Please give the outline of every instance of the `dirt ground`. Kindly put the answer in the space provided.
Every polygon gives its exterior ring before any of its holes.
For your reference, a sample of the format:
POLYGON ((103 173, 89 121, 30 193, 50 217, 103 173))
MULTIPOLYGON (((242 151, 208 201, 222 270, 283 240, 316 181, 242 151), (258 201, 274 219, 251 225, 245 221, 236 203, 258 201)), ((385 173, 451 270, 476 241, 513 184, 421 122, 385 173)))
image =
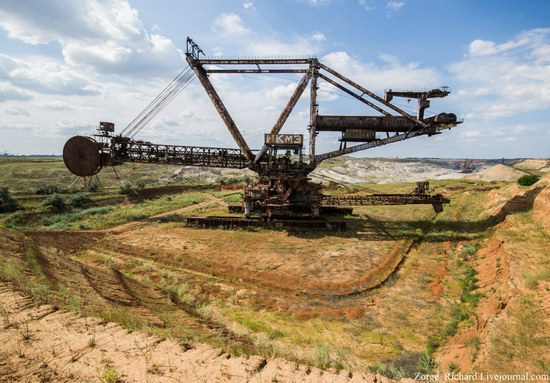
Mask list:
POLYGON ((387 382, 387 378, 368 373, 369 368, 401 360, 401 366, 415 369, 404 362, 425 352, 429 338, 445 332, 453 314, 451 307, 462 299, 457 264, 468 264, 476 271, 476 290, 483 295, 472 313, 458 324, 456 332, 444 338, 435 356, 441 372, 456 364, 460 370, 525 367, 532 372, 550 362, 544 354, 550 306, 547 248, 550 244, 547 214, 549 210, 548 177, 528 189, 513 184, 490 189, 461 187, 452 191, 452 204, 436 217, 429 207, 358 208, 349 232, 332 234, 291 231, 200 230, 184 227, 181 223, 162 221, 167 217, 215 205, 226 206, 213 195, 202 203, 105 230, 14 232, 0 229, 0 253, 12 263, 2 269, 15 283, 1 282, 0 381, 77 381, 169 382, 251 381, 308 382, 328 381, 387 382), (520 327, 520 309, 541 321, 529 323, 543 334, 523 340, 496 338, 498 332, 528 334, 532 327, 520 327), (33 282, 37 286, 26 294, 14 291, 16 282, 33 282), (509 361, 502 356, 505 349, 524 350, 509 361))
POLYGON ((232 357, 220 350, 204 344, 180 344, 174 340, 166 340, 139 332, 130 332, 119 325, 105 322, 97 318, 83 317, 49 305, 38 305, 30 299, 14 292, 6 283, 0 283, 0 301, 2 305, 2 326, 0 332, 0 382, 82 382, 101 381, 116 382, 264 382, 268 381, 291 382, 391 382, 380 376, 342 371, 326 371, 289 362, 279 358, 267 359, 258 356, 244 357, 232 357))

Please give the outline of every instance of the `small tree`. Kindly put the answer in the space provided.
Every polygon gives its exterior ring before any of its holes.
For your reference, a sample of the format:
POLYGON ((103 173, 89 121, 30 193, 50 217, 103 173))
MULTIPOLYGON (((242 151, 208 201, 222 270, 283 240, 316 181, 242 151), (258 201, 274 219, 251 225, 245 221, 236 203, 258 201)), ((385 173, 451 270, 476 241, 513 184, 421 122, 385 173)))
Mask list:
POLYGON ((49 207, 53 210, 58 211, 62 211, 65 209, 66 205, 64 200, 59 194, 55 193, 49 197, 44 201, 44 205, 49 207))
POLYGON ((20 209, 20 205, 18 203, 11 195, 7 187, 0 187, 0 213, 12 212, 17 210, 20 209))
POLYGON ((528 174, 524 175, 517 180, 518 184, 522 186, 530 186, 536 183, 540 178, 539 176, 532 174, 528 174))

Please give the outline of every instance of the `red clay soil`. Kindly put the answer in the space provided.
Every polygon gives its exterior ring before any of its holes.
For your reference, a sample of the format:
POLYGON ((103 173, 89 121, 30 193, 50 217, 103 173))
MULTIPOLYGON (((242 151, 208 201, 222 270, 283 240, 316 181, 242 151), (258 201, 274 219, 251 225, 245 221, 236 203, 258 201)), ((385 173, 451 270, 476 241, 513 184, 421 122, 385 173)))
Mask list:
POLYGON ((478 252, 475 267, 477 274, 479 290, 486 296, 479 303, 473 316, 474 325, 466 328, 462 328, 450 339, 442 350, 438 352, 439 360, 444 371, 446 371, 449 364, 453 363, 459 366, 460 371, 471 371, 473 364, 482 362, 483 354, 477 355, 472 345, 467 344, 471 338, 479 338, 478 349, 483 349, 488 337, 487 325, 490 321, 495 319, 505 308, 510 297, 508 281, 510 277, 510 256, 503 247, 503 242, 496 236, 492 236, 478 252))

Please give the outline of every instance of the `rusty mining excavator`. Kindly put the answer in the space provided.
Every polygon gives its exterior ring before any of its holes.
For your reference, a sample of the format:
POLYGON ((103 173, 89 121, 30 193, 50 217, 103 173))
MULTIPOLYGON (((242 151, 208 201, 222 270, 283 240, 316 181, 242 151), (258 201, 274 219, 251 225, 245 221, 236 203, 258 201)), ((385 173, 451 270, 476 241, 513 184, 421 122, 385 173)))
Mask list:
POLYGON ((100 122, 98 130, 92 137, 76 136, 69 139, 63 148, 63 159, 68 169, 79 177, 93 177, 105 166, 115 166, 128 162, 168 164, 190 166, 249 169, 257 173, 258 179, 245 187, 242 205, 228 207, 231 212, 242 212, 246 218, 232 216, 216 217, 188 217, 187 224, 205 227, 233 227, 237 226, 292 227, 345 229, 346 221, 333 216, 351 213, 353 205, 384 205, 429 204, 439 213, 449 200, 440 194, 430 194, 428 183, 420 183, 411 194, 376 194, 357 196, 324 196, 321 192, 321 185, 311 182, 308 176, 324 160, 416 137, 436 135, 461 123, 453 113, 441 113, 425 118, 425 111, 430 105, 430 99, 445 97, 451 92, 446 87, 423 91, 386 91, 383 98, 327 66, 314 57, 274 58, 209 58, 192 39, 187 38, 186 58, 189 67, 184 70, 119 134, 114 135, 114 123, 100 122), (285 73, 302 74, 294 92, 271 129, 265 136, 264 145, 258 150, 251 150, 211 82, 209 76, 220 74, 271 74, 285 73), (135 135, 183 89, 197 76, 236 143, 239 148, 222 148, 156 144, 134 139, 135 135), (319 114, 317 91, 322 80, 376 111, 379 115, 344 116, 319 114), (304 154, 304 134, 280 134, 281 129, 309 83, 310 97, 310 116, 308 128, 309 152, 304 154), (324 132, 340 132, 339 149, 324 153, 316 153, 317 136, 324 132), (391 102, 395 96, 418 100, 417 116, 408 113, 391 102))

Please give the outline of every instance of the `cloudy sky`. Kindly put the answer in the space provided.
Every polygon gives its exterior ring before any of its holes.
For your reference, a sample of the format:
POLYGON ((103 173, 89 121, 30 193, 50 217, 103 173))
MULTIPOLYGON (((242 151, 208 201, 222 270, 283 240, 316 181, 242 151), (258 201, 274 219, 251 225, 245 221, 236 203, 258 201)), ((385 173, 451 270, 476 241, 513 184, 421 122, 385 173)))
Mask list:
MULTIPOLYGON (((64 142, 75 134, 91 134, 100 120, 113 121, 120 132, 186 65, 184 54, 186 37, 191 36, 209 56, 266 56, 315 55, 323 62, 364 86, 380 94, 387 88, 409 89, 450 86, 453 94, 445 99, 433 99, 431 112, 451 111, 465 119, 464 125, 433 138, 418 138, 361 153, 366 156, 467 157, 485 158, 550 157, 550 2, 545 0, 516 1, 438 0, 158 0, 1 0, 0 8, 0 152, 46 154, 61 153, 64 142)), ((247 75, 240 76, 212 75, 213 82, 252 148, 259 148, 263 132, 270 129, 299 79, 289 74, 277 76, 247 75)), ((236 147, 199 83, 195 80, 150 124, 143 129, 136 138, 163 143, 236 147)), ((322 114, 377 114, 365 106, 325 84, 320 84, 320 109, 322 114)), ((308 121, 308 100, 305 94, 282 132, 305 132, 308 121)), ((335 148, 334 137, 319 137, 323 149, 335 148)), ((397 103, 408 111, 414 112, 415 102, 397 98, 397 103)))

